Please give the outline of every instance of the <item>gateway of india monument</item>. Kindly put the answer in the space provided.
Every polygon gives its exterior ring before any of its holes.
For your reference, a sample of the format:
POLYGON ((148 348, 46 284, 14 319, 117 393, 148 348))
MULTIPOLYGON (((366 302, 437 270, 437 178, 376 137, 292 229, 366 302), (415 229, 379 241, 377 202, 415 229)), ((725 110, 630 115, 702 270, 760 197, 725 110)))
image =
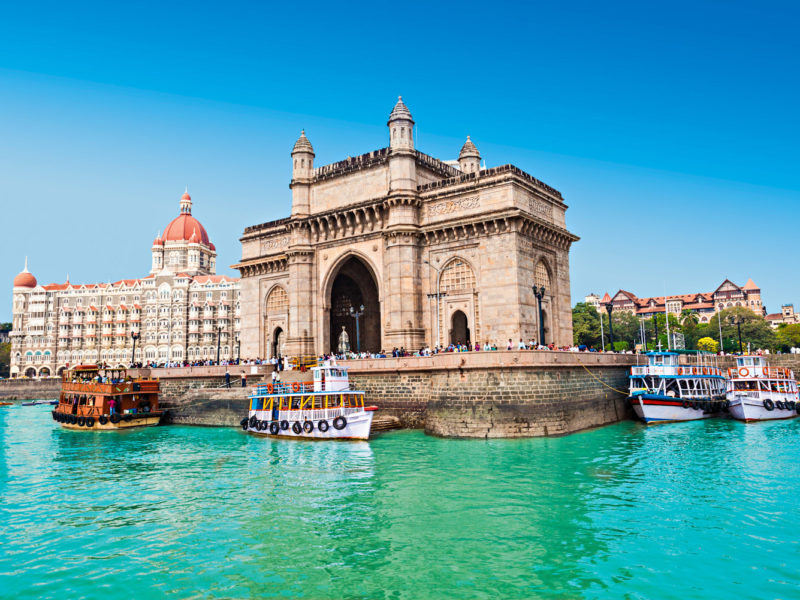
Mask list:
POLYGON ((448 163, 425 154, 414 148, 414 119, 400 98, 388 119, 389 146, 332 164, 315 168, 313 147, 303 131, 292 150, 291 216, 246 228, 242 237, 242 261, 233 266, 241 272, 241 356, 314 356, 337 351, 343 339, 349 339, 350 350, 377 352, 401 347, 410 351, 452 343, 493 343, 504 350, 510 338, 516 344, 520 339, 565 345, 572 343, 569 261, 569 248, 578 238, 566 229, 564 200, 559 192, 511 164, 481 169, 479 149, 467 138, 456 161, 448 163), (541 297, 541 315, 544 340, 540 339, 540 309, 534 286, 541 297), (359 333, 351 309, 361 313, 359 333))

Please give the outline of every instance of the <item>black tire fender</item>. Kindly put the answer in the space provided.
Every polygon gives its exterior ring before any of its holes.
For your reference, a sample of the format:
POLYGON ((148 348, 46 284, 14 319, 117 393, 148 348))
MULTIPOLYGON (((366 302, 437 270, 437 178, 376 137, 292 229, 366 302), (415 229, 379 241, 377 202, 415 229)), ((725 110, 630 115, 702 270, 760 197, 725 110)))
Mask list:
POLYGON ((94 426, 95 420, 94 418, 90 416, 91 417, 87 417, 85 423, 86 427, 90 428, 94 426))
POLYGON ((302 426, 304 431, 307 433, 312 433, 314 429, 314 426, 312 421, 305 421, 302 426))
POLYGON ((98 420, 101 425, 105 425, 108 423, 108 419, 105 415, 101 415, 98 420))
POLYGON ((279 433, 280 429, 280 425, 276 421, 272 421, 269 426, 269 430, 272 435, 276 435, 279 433))
POLYGON ((329 424, 326 420, 323 420, 319 421, 317 426, 320 432, 327 432, 329 428, 329 424))
POLYGON ((77 425, 81 427, 82 427, 86 424, 86 420, 85 417, 81 416, 77 418, 77 425))
POLYGON ((687 410, 690 406, 690 401, 686 399, 683 399, 682 403, 682 407, 687 410))
POLYGON ((290 426, 288 421, 286 420, 284 420, 280 422, 280 429, 284 431, 288 430, 290 426))
POLYGON ((337 430, 342 430, 346 427, 347 423, 347 421, 345 417, 340 415, 333 420, 333 427, 337 430))
POLYGON ((292 425, 292 430, 295 434, 299 434, 298 435, 302 433, 302 426, 300 422, 299 421, 295 421, 292 425))
POLYGON ((774 410, 775 406, 774 402, 771 399, 768 398, 764 399, 763 404, 764 408, 768 411, 770 411, 774 410))
POLYGON ((121 420, 121 416, 117 413, 113 413, 110 417, 110 422, 114 424, 118 424, 121 420))
POLYGON ((775 407, 780 410, 785 410, 786 408, 783 401, 779 400, 775 402, 775 407))

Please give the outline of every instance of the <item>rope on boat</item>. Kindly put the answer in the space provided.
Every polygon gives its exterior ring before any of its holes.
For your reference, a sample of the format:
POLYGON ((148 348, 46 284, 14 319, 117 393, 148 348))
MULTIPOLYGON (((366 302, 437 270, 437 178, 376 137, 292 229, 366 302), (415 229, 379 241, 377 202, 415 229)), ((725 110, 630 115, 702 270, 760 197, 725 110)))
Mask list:
POLYGON ((578 359, 579 364, 596 380, 606 387, 616 392, 628 396, 629 392, 620 390, 611 386, 606 383, 601 379, 596 376, 578 359))

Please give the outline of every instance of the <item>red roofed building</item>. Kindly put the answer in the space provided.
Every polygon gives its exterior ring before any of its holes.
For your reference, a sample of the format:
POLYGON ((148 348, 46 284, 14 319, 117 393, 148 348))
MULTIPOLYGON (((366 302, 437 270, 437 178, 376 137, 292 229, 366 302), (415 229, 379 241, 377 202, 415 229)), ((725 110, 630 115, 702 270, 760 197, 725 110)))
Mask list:
POLYGON ((609 302, 613 303, 613 311, 628 311, 638 315, 647 316, 657 313, 664 313, 666 309, 671 313, 678 315, 687 310, 697 314, 701 323, 707 322, 718 312, 724 309, 734 307, 745 307, 762 316, 767 314, 762 302, 760 288, 750 279, 741 287, 726 278, 714 292, 699 292, 684 294, 640 298, 627 290, 620 290, 611 297, 607 292, 601 301, 594 302, 595 294, 586 297, 586 302, 593 304, 599 311, 606 312, 605 304, 609 302))
POLYGON ((216 360, 218 344, 220 360, 236 358, 240 323, 239 279, 215 274, 216 249, 203 225, 191 214, 192 202, 187 190, 180 199, 179 214, 152 243, 150 274, 142 278, 122 279, 113 283, 71 284, 68 277, 65 283, 40 285, 26 266, 14 280, 11 370, 11 377, 36 377, 56 375, 66 367, 81 363, 104 363, 115 366, 127 366, 132 362, 153 363, 216 360), (134 361, 132 333, 138 335, 134 361))

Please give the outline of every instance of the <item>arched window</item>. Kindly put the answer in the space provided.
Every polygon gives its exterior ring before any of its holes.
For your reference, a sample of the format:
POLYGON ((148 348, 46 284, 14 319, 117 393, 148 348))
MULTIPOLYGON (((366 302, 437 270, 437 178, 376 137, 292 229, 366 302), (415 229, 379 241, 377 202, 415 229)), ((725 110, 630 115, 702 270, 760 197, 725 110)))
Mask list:
POLYGON ((266 302, 266 309, 268 314, 279 314, 288 312, 289 305, 287 292, 283 288, 279 287, 275 287, 270 293, 266 302))
POLYGON ((536 265, 534 272, 534 284, 538 287, 543 287, 547 290, 551 289, 550 288, 550 282, 549 273, 546 266, 541 259, 536 265))
POLYGON ((452 294, 456 293, 471 292, 475 289, 476 281, 474 273, 471 267, 465 262, 459 259, 455 259, 447 264, 441 273, 441 277, 439 285, 441 292, 452 294))

